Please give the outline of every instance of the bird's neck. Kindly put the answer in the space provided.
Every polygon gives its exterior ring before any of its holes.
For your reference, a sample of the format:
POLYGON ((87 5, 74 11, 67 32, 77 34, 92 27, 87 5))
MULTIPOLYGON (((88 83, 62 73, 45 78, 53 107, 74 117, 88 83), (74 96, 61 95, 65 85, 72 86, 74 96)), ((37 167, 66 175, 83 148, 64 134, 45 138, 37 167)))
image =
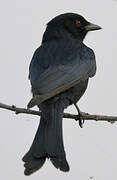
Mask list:
POLYGON ((79 37, 75 38, 77 37, 73 36, 73 34, 67 31, 65 31, 67 30, 63 28, 62 30, 62 28, 58 28, 52 29, 48 27, 47 27, 46 31, 45 31, 43 36, 42 43, 46 42, 47 41, 55 40, 64 39, 71 39, 71 40, 75 39, 76 40, 77 39, 81 41, 83 41, 84 37, 81 37, 79 34, 79 37))

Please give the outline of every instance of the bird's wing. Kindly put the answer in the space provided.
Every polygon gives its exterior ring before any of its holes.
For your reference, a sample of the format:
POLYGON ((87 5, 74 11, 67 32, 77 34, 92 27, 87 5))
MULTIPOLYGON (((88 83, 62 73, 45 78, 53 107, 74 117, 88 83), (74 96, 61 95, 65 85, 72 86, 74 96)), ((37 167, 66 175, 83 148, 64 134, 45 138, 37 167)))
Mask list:
POLYGON ((71 63, 59 64, 56 66, 51 66, 45 70, 44 71, 37 79, 33 85, 33 89, 36 90, 38 90, 39 94, 34 96, 29 103, 28 106, 30 108, 36 105, 38 105, 44 101, 72 87, 78 84, 80 81, 88 79, 88 78, 93 76, 95 74, 96 68, 95 57, 93 51, 84 45, 79 56, 79 52, 77 58, 75 59, 71 59, 71 63))

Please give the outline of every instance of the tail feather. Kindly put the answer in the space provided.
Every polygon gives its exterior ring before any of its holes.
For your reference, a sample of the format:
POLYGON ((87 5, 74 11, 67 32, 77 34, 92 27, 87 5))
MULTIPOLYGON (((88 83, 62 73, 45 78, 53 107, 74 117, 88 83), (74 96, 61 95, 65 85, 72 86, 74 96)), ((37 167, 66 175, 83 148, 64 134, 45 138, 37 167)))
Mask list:
POLYGON ((24 164, 25 169, 24 173, 27 177, 28 176, 32 174, 41 168, 45 162, 46 158, 45 157, 43 158, 36 159, 33 161, 29 161, 24 164))
POLYGON ((25 175, 29 175, 36 171, 42 167, 47 157, 48 158, 49 158, 54 166, 59 169, 66 172, 67 171, 69 171, 69 166, 66 159, 66 156, 64 148, 62 130, 62 121, 64 108, 65 104, 61 104, 61 101, 57 101, 54 103, 42 103, 42 105, 40 107, 42 111, 39 127, 31 147, 30 149, 23 158, 22 160, 26 163, 24 164, 25 170, 25 175))
POLYGON ((56 166, 57 169, 61 169, 60 170, 65 172, 69 171, 70 167, 69 169, 69 165, 66 159, 64 158, 50 158, 51 161, 55 168, 56 166))

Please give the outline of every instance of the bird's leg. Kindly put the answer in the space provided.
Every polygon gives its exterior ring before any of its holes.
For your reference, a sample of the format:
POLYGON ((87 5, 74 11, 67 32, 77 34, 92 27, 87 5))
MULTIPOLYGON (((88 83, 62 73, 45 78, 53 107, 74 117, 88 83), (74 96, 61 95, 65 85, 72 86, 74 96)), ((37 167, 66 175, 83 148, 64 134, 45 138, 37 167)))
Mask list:
POLYGON ((82 117, 82 113, 76 103, 74 104, 78 112, 78 115, 79 125, 82 129, 83 128, 84 120, 82 117))

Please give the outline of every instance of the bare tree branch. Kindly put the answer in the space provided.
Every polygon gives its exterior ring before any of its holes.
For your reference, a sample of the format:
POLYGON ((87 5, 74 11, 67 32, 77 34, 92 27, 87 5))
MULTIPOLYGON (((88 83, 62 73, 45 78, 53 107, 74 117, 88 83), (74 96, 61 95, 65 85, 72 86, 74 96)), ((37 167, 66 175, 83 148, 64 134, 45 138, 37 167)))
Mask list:
MULTIPOLYGON (((108 121, 114 123, 112 122, 117 121, 117 116, 113 116, 99 115, 93 115, 83 112, 81 112, 80 114, 80 118, 81 116, 83 120, 88 120, 103 121, 108 121)), ((0 108, 6 109, 12 111, 13 111, 17 114, 23 113, 26 114, 38 115, 39 117, 41 114, 41 112, 37 111, 24 108, 20 108, 15 106, 15 105, 10 106, 2 103, 0 103, 0 108)), ((79 121, 79 115, 70 114, 68 113, 64 113, 64 117, 63 115, 64 118, 73 119, 77 121, 78 119, 79 121)))

